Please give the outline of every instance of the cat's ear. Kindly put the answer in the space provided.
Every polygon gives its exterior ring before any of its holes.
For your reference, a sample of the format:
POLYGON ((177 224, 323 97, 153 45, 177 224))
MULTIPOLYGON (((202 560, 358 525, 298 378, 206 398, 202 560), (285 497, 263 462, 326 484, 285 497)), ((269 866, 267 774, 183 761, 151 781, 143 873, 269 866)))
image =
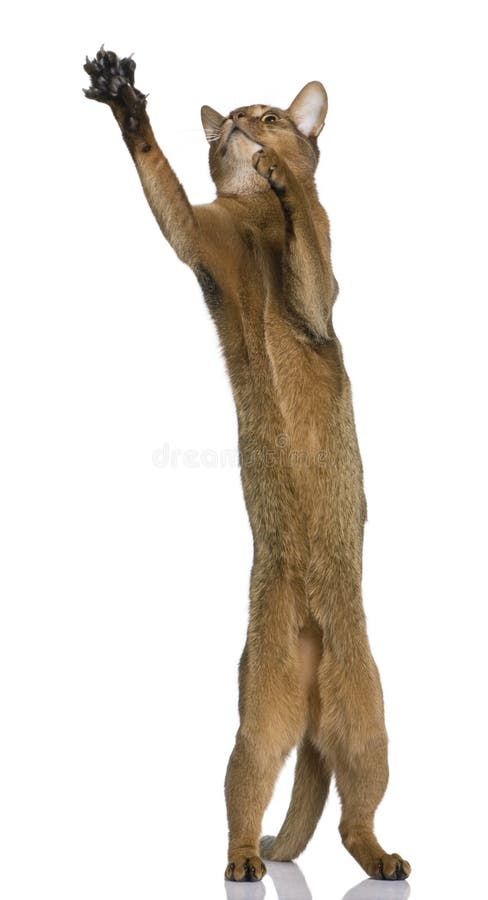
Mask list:
POLYGON ((328 107, 328 101, 325 89, 321 83, 317 81, 312 81, 305 86, 299 93, 291 105, 288 110, 288 114, 299 130, 307 137, 317 137, 320 133, 323 127, 328 107))
POLYGON ((201 107, 201 117, 202 123, 207 139, 210 143, 215 140, 219 135, 221 127, 226 120, 224 116, 220 115, 217 111, 206 105, 201 107))

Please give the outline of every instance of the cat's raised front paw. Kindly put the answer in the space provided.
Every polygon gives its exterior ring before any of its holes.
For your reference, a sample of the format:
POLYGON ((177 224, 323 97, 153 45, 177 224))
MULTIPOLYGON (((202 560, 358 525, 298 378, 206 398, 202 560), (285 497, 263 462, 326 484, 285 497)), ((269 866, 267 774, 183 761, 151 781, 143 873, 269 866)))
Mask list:
POLYGON ((126 114, 126 125, 129 130, 137 130, 141 116, 146 106, 146 96, 134 87, 134 74, 136 66, 134 60, 130 57, 120 59, 113 51, 106 51, 102 45, 95 58, 91 60, 87 57, 84 69, 89 74, 91 81, 90 87, 84 90, 86 97, 109 105, 115 110, 123 110, 126 114))

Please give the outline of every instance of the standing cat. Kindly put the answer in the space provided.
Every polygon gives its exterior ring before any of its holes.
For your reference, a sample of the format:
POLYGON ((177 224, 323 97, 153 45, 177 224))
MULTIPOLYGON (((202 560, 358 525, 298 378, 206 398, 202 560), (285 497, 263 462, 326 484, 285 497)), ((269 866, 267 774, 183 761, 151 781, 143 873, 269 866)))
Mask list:
POLYGON ((320 82, 307 83, 287 110, 259 104, 238 108, 225 117, 204 105, 201 118, 210 147, 210 170, 218 192, 216 201, 193 208, 156 141, 146 111, 146 98, 134 86, 135 62, 102 50, 84 66, 92 80, 86 96, 110 105, 138 171, 147 200, 166 239, 197 276, 221 340, 237 409, 243 490, 254 538, 248 634, 239 669, 239 729, 224 781, 230 833, 226 879, 258 881, 267 872, 261 858, 288 861, 302 852, 316 828, 334 773, 342 805, 340 829, 343 843, 369 876, 382 879, 405 879, 411 866, 397 854, 386 853, 373 834, 374 814, 387 786, 388 768, 382 692, 378 672, 370 651, 361 596, 362 545, 366 508, 349 382, 332 322, 332 307, 338 290, 331 266, 328 218, 318 199, 314 178, 319 156, 317 141, 327 112, 327 96, 320 82), (295 745, 298 749, 292 799, 279 835, 260 839, 262 818, 284 759, 295 745))

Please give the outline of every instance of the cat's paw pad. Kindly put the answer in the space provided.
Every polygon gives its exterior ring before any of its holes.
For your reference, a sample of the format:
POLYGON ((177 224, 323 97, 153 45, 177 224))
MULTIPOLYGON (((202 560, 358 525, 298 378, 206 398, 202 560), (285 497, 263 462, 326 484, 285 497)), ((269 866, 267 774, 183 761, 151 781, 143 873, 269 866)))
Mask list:
POLYGON ((109 104, 114 107, 125 108, 128 116, 138 120, 146 105, 146 97, 134 85, 134 74, 136 66, 134 60, 130 57, 120 59, 113 51, 106 51, 102 45, 95 58, 91 60, 87 57, 84 68, 90 77, 91 83, 89 88, 84 90, 85 95, 88 99, 92 99, 109 104))
POLYGON ((253 882, 260 881, 266 873, 266 868, 261 859, 257 856, 248 857, 236 855, 228 864, 225 873, 225 879, 229 881, 242 882, 253 882))
POLYGON ((377 865, 373 877, 379 880, 405 880, 411 873, 411 865, 397 853, 392 854, 385 854, 377 861, 377 865))
POLYGON ((253 154, 252 161, 253 166, 259 175, 269 181, 270 185, 278 194, 284 193, 285 187, 285 171, 280 159, 273 149, 268 147, 264 147, 253 154))

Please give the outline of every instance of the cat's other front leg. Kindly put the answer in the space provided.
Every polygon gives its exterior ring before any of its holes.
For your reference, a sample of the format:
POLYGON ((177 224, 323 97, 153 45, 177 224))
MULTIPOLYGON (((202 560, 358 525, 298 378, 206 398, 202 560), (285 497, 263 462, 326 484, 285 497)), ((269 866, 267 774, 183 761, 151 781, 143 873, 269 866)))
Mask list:
POLYGON ((306 196, 302 187, 288 166, 272 148, 265 146, 253 155, 252 162, 257 173, 266 180, 280 201, 284 216, 286 231, 283 265, 283 298, 284 310, 296 327, 302 331, 313 344, 322 344, 329 339, 328 326, 336 285, 330 263, 329 248, 321 245, 306 196))

